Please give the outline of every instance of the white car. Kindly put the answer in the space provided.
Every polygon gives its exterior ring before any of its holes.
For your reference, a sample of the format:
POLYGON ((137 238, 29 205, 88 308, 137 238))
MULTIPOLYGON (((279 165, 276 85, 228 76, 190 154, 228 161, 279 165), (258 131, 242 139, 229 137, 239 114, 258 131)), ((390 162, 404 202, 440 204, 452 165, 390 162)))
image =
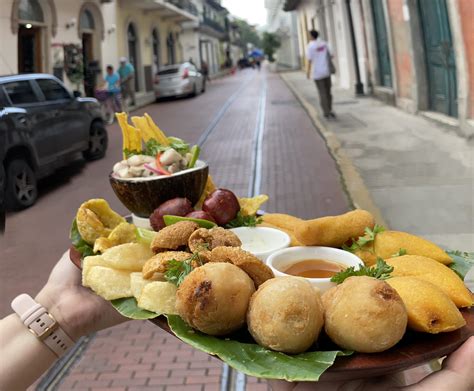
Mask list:
POLYGON ((155 95, 157 99, 166 97, 189 96, 194 96, 205 91, 205 83, 203 75, 199 72, 195 66, 189 62, 184 62, 186 63, 165 66, 161 68, 155 76, 154 87, 155 95))

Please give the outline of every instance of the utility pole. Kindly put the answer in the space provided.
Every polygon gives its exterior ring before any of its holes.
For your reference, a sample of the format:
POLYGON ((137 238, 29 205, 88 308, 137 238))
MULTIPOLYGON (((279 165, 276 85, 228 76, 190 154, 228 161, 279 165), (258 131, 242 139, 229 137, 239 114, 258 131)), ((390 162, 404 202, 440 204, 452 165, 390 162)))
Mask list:
POLYGON ((349 25, 353 52, 353 56, 355 71, 356 80, 355 89, 355 95, 364 95, 364 90, 363 83, 361 82, 359 65, 358 60, 358 54, 356 42, 352 16, 351 5, 350 7, 351 0, 346 0, 347 11, 348 13, 349 25))

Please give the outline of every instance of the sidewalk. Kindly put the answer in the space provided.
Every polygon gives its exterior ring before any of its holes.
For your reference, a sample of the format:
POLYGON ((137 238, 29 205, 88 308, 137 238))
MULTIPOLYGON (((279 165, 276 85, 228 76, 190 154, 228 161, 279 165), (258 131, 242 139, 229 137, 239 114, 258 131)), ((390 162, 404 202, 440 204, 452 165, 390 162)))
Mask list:
POLYGON ((321 132, 338 163, 347 189, 355 205, 372 211, 382 223, 387 224, 390 228, 420 235, 444 247, 468 251, 474 251, 474 140, 467 140, 456 134, 454 130, 446 128, 425 118, 410 114, 369 97, 355 98, 352 91, 333 89, 333 108, 337 116, 336 120, 324 120, 320 109, 315 85, 306 79, 304 74, 298 71, 280 74, 283 79, 300 101, 321 132))

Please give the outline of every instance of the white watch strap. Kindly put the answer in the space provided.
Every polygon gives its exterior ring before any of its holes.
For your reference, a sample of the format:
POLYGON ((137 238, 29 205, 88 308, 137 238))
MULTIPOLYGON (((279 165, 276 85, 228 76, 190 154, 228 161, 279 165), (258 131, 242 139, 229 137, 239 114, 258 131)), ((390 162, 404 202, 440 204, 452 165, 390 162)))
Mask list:
POLYGON ((58 357, 61 357, 68 349, 74 345, 74 341, 62 330, 56 321, 41 304, 38 303, 26 294, 21 294, 14 299, 11 304, 12 309, 17 313, 21 320, 33 335, 45 343, 58 357))

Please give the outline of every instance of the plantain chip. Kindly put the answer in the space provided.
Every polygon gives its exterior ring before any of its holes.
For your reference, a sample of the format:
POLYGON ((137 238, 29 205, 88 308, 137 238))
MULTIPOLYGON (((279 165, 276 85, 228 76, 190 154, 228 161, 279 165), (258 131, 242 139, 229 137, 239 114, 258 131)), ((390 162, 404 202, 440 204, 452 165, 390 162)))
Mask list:
POLYGON ((240 198, 238 199, 241 209, 241 214, 244 216, 254 216, 258 211, 263 204, 268 201, 269 197, 268 195, 263 194, 250 198, 240 198))

